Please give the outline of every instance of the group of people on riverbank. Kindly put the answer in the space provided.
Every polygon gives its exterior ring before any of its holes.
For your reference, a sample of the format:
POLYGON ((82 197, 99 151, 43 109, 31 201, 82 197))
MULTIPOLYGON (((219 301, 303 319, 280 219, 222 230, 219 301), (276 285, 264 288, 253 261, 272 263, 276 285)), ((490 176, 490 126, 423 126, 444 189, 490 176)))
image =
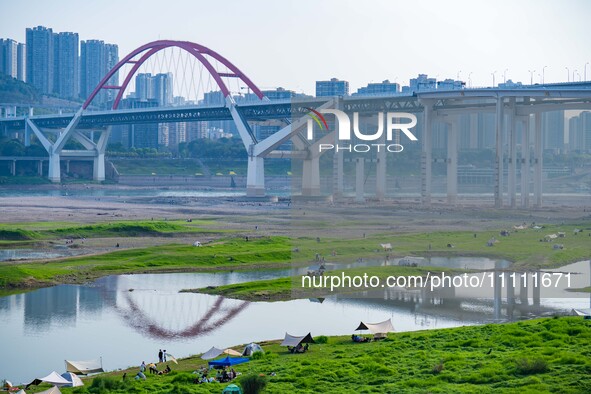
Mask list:
MULTIPOLYGON (((142 361, 138 372, 135 377, 136 381, 140 379, 145 380, 147 379, 145 372, 147 371, 153 375, 164 375, 170 373, 172 370, 168 364, 167 364, 165 369, 161 370, 158 369, 157 364, 165 363, 167 359, 167 355, 166 350, 159 349, 158 356, 158 363, 152 363, 146 364, 145 361, 142 361)), ((127 376, 126 372, 123 376, 124 381, 127 376)))
POLYGON ((236 378, 238 374, 233 368, 229 368, 225 367, 217 372, 216 376, 209 376, 209 368, 201 368, 193 373, 199 376, 193 380, 194 384, 210 383, 215 382, 224 383, 229 382, 236 378))

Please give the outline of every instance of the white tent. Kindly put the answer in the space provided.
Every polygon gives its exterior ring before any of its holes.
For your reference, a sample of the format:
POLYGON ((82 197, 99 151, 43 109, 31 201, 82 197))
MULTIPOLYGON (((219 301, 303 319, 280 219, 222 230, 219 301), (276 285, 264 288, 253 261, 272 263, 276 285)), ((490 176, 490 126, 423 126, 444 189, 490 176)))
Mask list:
POLYGON ((83 386, 84 384, 80 378, 76 375, 70 372, 66 372, 60 375, 71 383, 67 385, 63 385, 66 387, 76 387, 83 386))
POLYGON ((388 332, 395 331, 392 324, 391 319, 378 323, 367 323, 361 322, 356 330, 369 330, 373 335, 374 333, 374 338, 381 338, 385 337, 388 332))
POLYGON ((61 392, 57 386, 53 386, 53 387, 47 390, 37 393, 38 394, 61 394, 61 392))
POLYGON ((591 308, 588 308, 584 309, 572 309, 573 315, 580 316, 584 316, 588 317, 591 316, 591 308))
POLYGON ((310 333, 304 336, 293 336, 285 332, 285 336, 283 341, 280 346, 290 346, 294 347, 300 344, 301 343, 315 343, 310 333))
POLYGON ((102 359, 95 359, 97 360, 77 361, 71 361, 65 360, 66 366, 66 372, 72 372, 76 374, 84 374, 84 375, 92 373, 104 372, 102 365, 102 359))
POLYGON ((224 352, 224 350, 214 347, 211 348, 201 356, 202 359, 207 360, 216 358, 224 352))
POLYGON ((57 372, 53 371, 53 372, 46 376, 42 378, 38 378, 43 382, 46 382, 52 384, 56 386, 61 386, 71 384, 71 382, 66 379, 57 373, 57 372))

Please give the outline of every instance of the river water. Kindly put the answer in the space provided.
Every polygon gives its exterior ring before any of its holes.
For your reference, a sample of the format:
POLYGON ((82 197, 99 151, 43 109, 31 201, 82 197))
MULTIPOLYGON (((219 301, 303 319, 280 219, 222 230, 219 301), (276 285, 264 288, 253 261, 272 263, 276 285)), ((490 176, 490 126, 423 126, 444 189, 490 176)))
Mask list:
MULTIPOLYGON (((560 284, 549 299, 543 292, 537 301, 530 290, 529 298, 517 297, 516 304, 510 304, 504 291, 495 303, 494 289, 457 291, 450 297, 449 288, 431 292, 402 289, 381 290, 376 293, 357 298, 333 296, 322 299, 308 299, 279 302, 247 302, 194 293, 178 293, 183 289, 275 278, 297 273, 291 269, 274 271, 128 275, 104 277, 89 285, 62 285, 0 298, 0 340, 3 355, 0 359, 0 379, 8 379, 15 383, 25 383, 55 370, 61 373, 65 370, 64 359, 84 360, 102 357, 104 369, 111 370, 156 360, 158 349, 165 349, 177 358, 203 352, 214 346, 222 348, 242 343, 283 338, 286 331, 294 335, 327 335, 352 334, 360 321, 378 322, 391 318, 397 331, 404 331, 461 326, 519 319, 567 312, 574 308, 589 308, 589 294, 578 298, 572 293, 565 292, 566 282, 560 284)), ((484 259, 434 259, 428 264, 463 267, 470 261, 481 268, 504 267, 505 263, 484 259)), ((560 271, 576 272, 569 287, 589 286, 589 261, 563 267, 560 271)))

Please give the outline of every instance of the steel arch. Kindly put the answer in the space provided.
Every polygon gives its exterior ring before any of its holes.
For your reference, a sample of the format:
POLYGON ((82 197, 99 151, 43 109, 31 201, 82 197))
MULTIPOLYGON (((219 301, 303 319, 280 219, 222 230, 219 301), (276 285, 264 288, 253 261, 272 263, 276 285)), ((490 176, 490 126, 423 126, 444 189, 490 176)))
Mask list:
POLYGON ((186 41, 160 40, 148 43, 134 50, 115 65, 104 77, 83 104, 83 109, 87 108, 102 89, 112 89, 119 90, 113 104, 112 109, 117 109, 124 92, 133 77, 141 65, 150 57, 161 50, 172 47, 177 47, 186 51, 200 61, 212 76, 226 98, 230 95, 230 91, 222 79, 222 77, 236 77, 243 81, 250 89, 254 93, 262 100, 264 96, 260 89, 239 69, 223 56, 216 52, 206 47, 199 44, 186 41), (108 80, 126 64, 133 64, 132 68, 126 76, 122 84, 116 86, 108 85, 108 80), (233 73, 218 73, 204 55, 209 55, 227 67, 233 73), (137 56, 142 54, 139 60, 132 60, 137 56))

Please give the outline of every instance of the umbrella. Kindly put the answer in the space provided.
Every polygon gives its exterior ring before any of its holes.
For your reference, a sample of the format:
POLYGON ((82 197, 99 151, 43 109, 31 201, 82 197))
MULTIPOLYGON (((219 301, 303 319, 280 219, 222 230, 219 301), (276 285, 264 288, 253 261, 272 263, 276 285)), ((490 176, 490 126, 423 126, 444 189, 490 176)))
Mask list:
POLYGON ((223 353, 232 356, 240 356, 243 355, 239 352, 229 348, 223 351, 223 353))

